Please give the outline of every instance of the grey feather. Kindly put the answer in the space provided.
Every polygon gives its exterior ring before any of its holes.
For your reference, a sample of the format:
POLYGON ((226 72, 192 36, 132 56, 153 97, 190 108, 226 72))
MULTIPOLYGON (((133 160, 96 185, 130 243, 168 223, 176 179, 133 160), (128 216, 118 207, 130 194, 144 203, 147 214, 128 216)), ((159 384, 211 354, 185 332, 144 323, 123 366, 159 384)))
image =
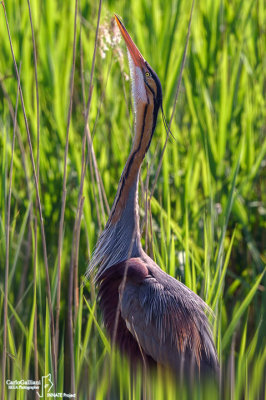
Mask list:
MULTIPOLYGON (((96 277, 100 276, 103 271, 105 271, 113 265, 126 260, 131 257, 139 257, 142 251, 140 240, 138 210, 138 192, 137 194, 138 176, 131 188, 125 208, 123 211, 120 219, 114 224, 109 219, 97 243, 86 273, 87 278, 97 266, 99 266, 96 277)), ((116 199, 115 199, 112 210, 116 204, 116 199)))
POLYGON ((121 297, 121 315, 126 320, 131 332, 146 353, 159 363, 170 366, 172 370, 180 372, 181 364, 183 364, 184 371, 188 371, 191 367, 191 363, 195 365, 197 361, 202 369, 206 368, 213 372, 218 370, 218 362, 215 348, 213 343, 206 312, 209 308, 202 299, 180 282, 163 272, 146 254, 145 257, 150 260, 147 264, 150 274, 140 285, 128 279, 121 297))

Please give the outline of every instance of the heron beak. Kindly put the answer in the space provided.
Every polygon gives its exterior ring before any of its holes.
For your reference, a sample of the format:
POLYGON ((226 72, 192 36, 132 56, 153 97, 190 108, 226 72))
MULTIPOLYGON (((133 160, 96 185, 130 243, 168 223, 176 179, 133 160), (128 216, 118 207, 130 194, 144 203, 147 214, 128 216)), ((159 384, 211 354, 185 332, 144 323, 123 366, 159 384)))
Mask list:
POLYGON ((125 41, 127 47, 129 51, 135 65, 136 66, 141 68, 145 66, 145 61, 143 57, 131 38, 125 27, 121 21, 115 13, 115 19, 118 26, 125 41))

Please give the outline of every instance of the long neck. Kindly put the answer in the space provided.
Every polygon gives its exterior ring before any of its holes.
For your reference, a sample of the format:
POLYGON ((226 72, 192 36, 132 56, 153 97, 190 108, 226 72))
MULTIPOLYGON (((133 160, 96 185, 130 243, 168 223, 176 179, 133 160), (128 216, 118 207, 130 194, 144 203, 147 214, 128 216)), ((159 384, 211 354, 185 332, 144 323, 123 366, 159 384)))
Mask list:
POLYGON ((142 162, 149 147, 156 123, 157 111, 155 116, 153 104, 148 103, 146 104, 140 104, 136 109, 135 135, 132 148, 129 156, 121 176, 116 195, 108 221, 104 230, 99 239, 94 252, 93 257, 90 263, 89 270, 92 270, 96 265, 100 265, 98 272, 98 276, 105 270, 115 264, 131 257, 136 257, 140 255, 142 251, 140 238, 139 219, 138 190, 139 175, 142 162))
POLYGON ((108 222, 112 224, 116 224, 122 216, 123 214, 128 213, 128 219, 133 219, 137 229, 139 230, 139 223, 138 204, 137 200, 138 194, 138 184, 139 174, 142 162, 149 147, 155 126, 153 122, 154 117, 153 113, 154 109, 153 105, 148 103, 144 105, 142 104, 137 108, 136 115, 135 135, 131 151, 121 176, 116 195, 108 222))

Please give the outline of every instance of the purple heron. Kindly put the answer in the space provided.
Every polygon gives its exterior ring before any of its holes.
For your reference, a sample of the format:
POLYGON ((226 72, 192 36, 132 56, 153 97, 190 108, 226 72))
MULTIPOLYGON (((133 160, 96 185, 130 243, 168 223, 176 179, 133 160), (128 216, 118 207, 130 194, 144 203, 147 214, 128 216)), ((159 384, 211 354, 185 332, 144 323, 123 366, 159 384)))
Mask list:
POLYGON ((130 361, 143 363, 147 365, 160 364, 173 371, 174 375, 182 375, 191 372, 191 367, 197 375, 207 373, 217 372, 219 368, 216 351, 213 341, 206 313, 209 309, 207 305, 202 299, 183 284, 166 273, 145 253, 142 247, 139 223, 138 184, 141 165, 150 144, 156 125, 158 112, 162 105, 162 87, 157 75, 140 53, 120 19, 115 15, 116 21, 127 46, 135 111, 135 135, 131 151, 121 176, 115 199, 106 226, 98 241, 89 266, 89 273, 97 267, 96 282, 99 288, 99 300, 107 330, 122 352, 128 354, 130 361))

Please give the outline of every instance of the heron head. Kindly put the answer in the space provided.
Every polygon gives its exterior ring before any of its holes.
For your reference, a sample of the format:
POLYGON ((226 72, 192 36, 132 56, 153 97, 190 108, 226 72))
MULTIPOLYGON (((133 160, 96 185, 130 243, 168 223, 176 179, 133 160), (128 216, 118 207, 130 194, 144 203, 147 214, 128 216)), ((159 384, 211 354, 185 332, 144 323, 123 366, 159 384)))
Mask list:
POLYGON ((130 73, 132 81, 132 89, 135 106, 135 110, 140 103, 145 104, 149 103, 154 105, 157 110, 157 112, 162 105, 162 89, 160 81, 157 75, 144 58, 134 43, 130 36, 125 27, 116 14, 115 17, 118 26, 125 41, 128 51, 129 64, 130 68, 130 73))

